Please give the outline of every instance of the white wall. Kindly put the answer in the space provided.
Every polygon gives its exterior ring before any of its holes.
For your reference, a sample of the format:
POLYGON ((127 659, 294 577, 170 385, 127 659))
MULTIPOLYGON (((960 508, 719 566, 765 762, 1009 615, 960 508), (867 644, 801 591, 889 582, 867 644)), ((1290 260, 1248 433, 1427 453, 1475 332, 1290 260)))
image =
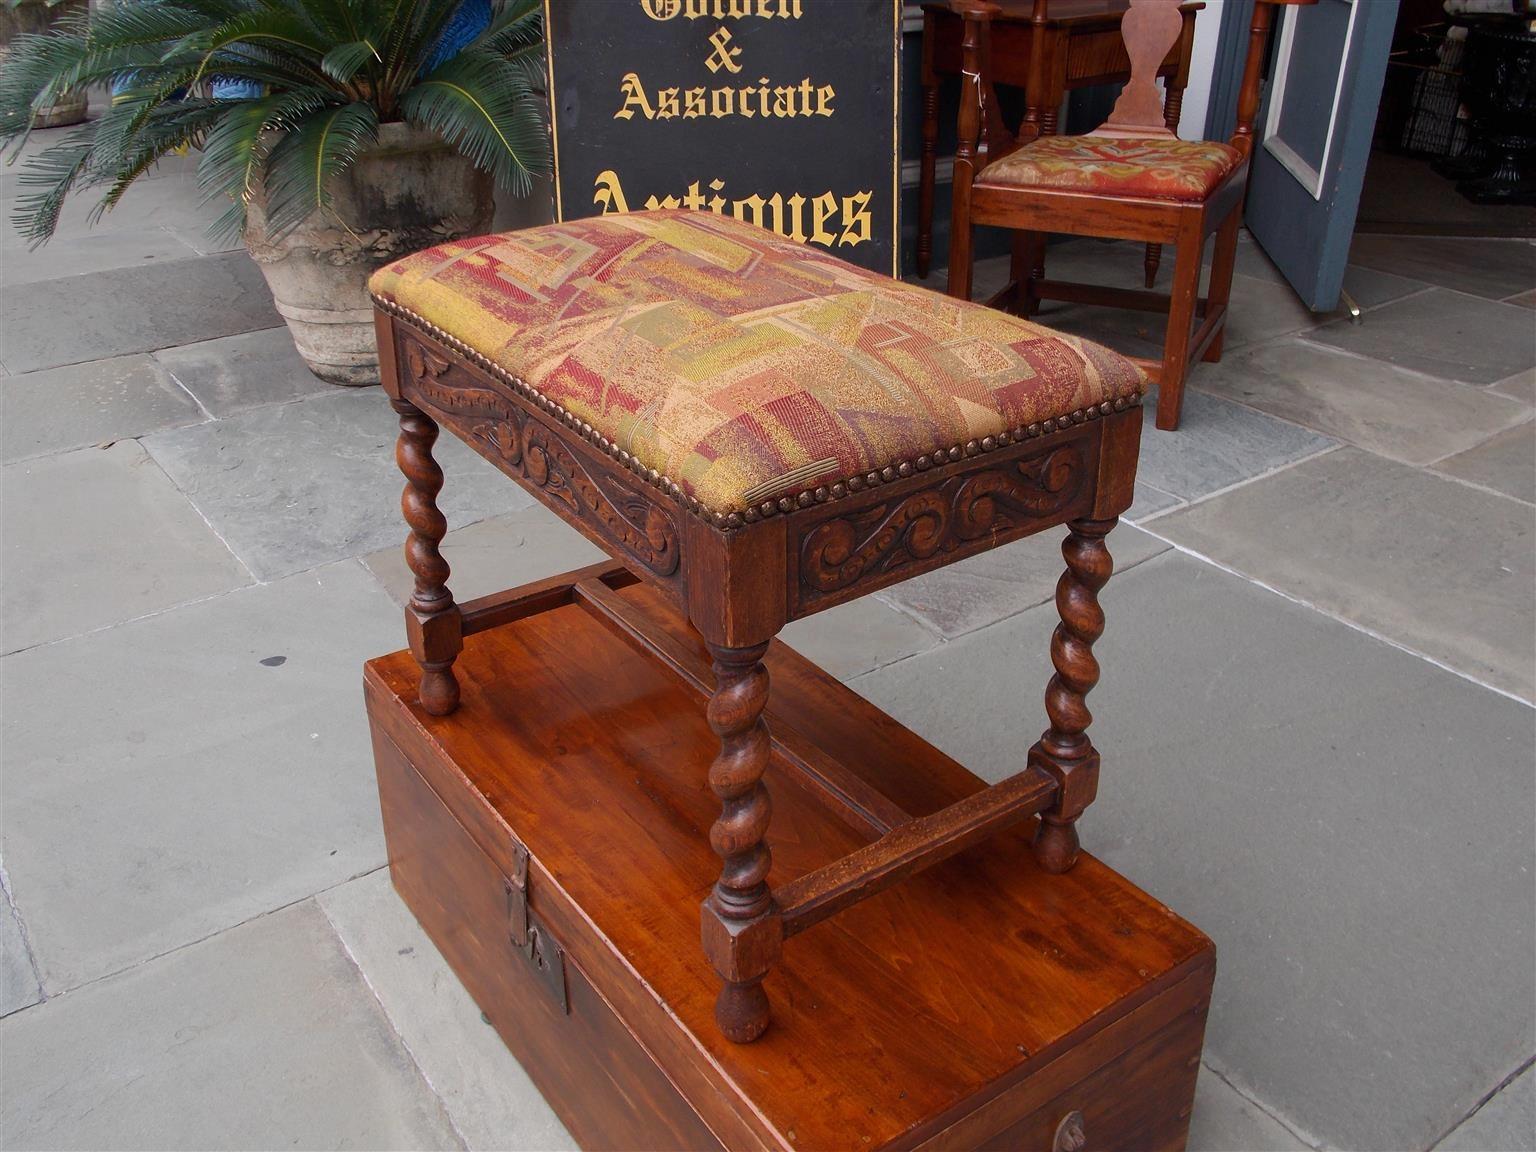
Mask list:
POLYGON ((1178 134, 1185 139, 1203 139, 1216 58, 1216 52, 1222 20, 1223 7, 1227 0, 1206 0, 1206 7, 1197 14, 1189 80, 1183 102, 1178 134))

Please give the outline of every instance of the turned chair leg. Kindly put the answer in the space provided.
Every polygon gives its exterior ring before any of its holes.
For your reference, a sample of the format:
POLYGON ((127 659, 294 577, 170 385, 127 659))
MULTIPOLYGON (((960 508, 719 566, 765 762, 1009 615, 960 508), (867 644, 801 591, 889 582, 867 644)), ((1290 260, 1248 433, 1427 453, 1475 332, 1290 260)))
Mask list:
POLYGON ((769 675, 761 661, 769 646, 765 643, 743 648, 731 648, 710 644, 716 685, 707 707, 708 722, 722 744, 709 772, 709 784, 721 803, 721 813, 710 831, 711 846, 722 861, 722 871, 710 895, 704 901, 702 922, 704 950, 724 982, 716 1002, 716 1020, 723 1034, 734 1043, 748 1043, 760 1037, 770 1024, 769 1000, 761 984, 780 952, 783 928, 767 881, 772 858, 765 839, 771 816, 770 796, 761 779, 770 761, 770 737, 762 715, 769 694, 769 675))
MULTIPOLYGON (((1167 87, 1164 104, 1164 122, 1169 131, 1177 135, 1182 109, 1183 89, 1175 86, 1175 78, 1170 78, 1167 87)), ((1154 287, 1160 267, 1163 247, 1161 243, 1148 243, 1145 248, 1144 261, 1144 287, 1150 290, 1154 287)))
POLYGON ((1036 268, 1043 267, 1044 233, 1032 231, 1014 231, 1012 238, 1011 275, 1014 284, 1013 311, 1018 315, 1027 318, 1037 314, 1041 298, 1037 295, 1036 268))
POLYGON ((931 267, 936 169, 936 146, 938 134, 940 89, 938 83, 925 81, 923 85, 923 115, 921 131, 920 173, 918 219, 915 253, 915 267, 918 277, 926 280, 931 267))
POLYGON ((1038 861, 1050 873, 1066 872, 1075 864, 1080 850, 1076 822, 1096 794, 1100 758, 1086 732, 1092 720, 1085 698, 1098 681, 1100 669, 1091 647, 1103 632, 1104 616, 1096 597, 1111 575, 1113 563, 1103 537, 1118 523, 1116 519, 1073 521, 1062 549, 1067 567, 1056 588, 1056 605, 1061 622, 1052 636, 1051 655, 1055 671, 1044 698, 1050 725, 1028 754, 1029 763, 1043 768, 1058 781, 1059 793, 1051 808, 1042 814, 1033 847, 1038 861))
POLYGON ((391 403, 401 419, 395 459, 407 482, 401 496, 402 513, 410 529, 403 551, 415 581, 405 613, 410 648, 422 671, 418 694, 423 707, 430 715, 447 716, 458 707, 460 692, 452 666, 462 646, 462 616, 446 584, 451 570, 438 549, 448 525, 435 500, 444 483, 443 472, 431 454, 439 429, 437 423, 408 401, 395 400, 391 403))

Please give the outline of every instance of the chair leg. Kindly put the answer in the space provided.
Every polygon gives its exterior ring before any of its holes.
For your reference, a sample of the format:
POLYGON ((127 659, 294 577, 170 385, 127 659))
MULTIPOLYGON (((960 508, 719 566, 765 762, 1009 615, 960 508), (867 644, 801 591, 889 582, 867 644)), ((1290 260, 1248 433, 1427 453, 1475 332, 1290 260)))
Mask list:
POLYGON ((707 719, 722 745, 709 771, 709 784, 723 807, 709 834, 712 847, 722 861, 722 873, 703 905, 702 932, 705 952, 724 982, 716 1002, 716 1020, 723 1034, 734 1043, 749 1043, 762 1035, 770 1021, 769 1000, 761 984, 780 952, 783 928, 767 882, 772 857, 765 839, 771 816, 771 799, 761 779, 770 761, 770 735, 761 715, 769 695, 769 674, 761 661, 769 646, 765 643, 741 649, 709 644, 717 686, 707 706, 707 719))
POLYGON ((973 231, 969 225, 957 227, 952 224, 949 242, 947 294, 958 299, 970 300, 972 291, 973 231))
POLYGON ((1014 314, 1026 317, 1032 316, 1038 311, 1040 299, 1036 292, 1035 267, 1044 260, 1040 254, 1044 246, 1044 234, 1032 231, 1015 231, 1012 235, 1012 248, 1010 273, 1014 284, 1014 314))
POLYGON ((1188 353, 1198 303, 1202 249, 1200 229, 1184 229, 1176 245, 1176 257, 1158 398, 1156 428, 1173 431, 1179 424, 1185 381, 1189 370, 1188 353))
MULTIPOLYGON (((1208 293, 1207 312, 1229 304, 1241 218, 1240 208, 1234 208, 1217 233, 1208 293)), ((1219 329, 1202 356, 1205 362, 1219 362, 1222 352, 1227 321, 1224 315, 1219 329)))
POLYGON ((460 692, 452 666, 462 646, 462 616, 447 585, 450 569, 438 547, 447 530, 447 521, 435 502, 444 482, 444 474, 431 453, 439 431, 438 424, 407 400, 393 400, 392 405, 401 419, 395 459, 407 482, 401 497, 402 513, 410 529, 403 552, 414 577, 413 591, 405 612, 410 648, 422 671, 418 694, 420 703, 429 714, 443 717, 458 708, 460 692))
POLYGON ((1067 568, 1056 588, 1056 606, 1061 620, 1052 637, 1051 654, 1055 671, 1044 697, 1050 725, 1028 754, 1029 763, 1041 767, 1056 779, 1060 788, 1053 806, 1043 813, 1033 845, 1040 866, 1053 873, 1066 872, 1076 863, 1080 847, 1075 823, 1096 794, 1100 758, 1085 731, 1093 720, 1084 700, 1098 681, 1100 669, 1091 647, 1104 631, 1104 616, 1096 597, 1111 575, 1114 563, 1103 539, 1117 522, 1117 518, 1101 520, 1084 519, 1072 522, 1062 549, 1067 568))
POLYGON ((1162 252, 1162 244, 1150 243, 1145 246, 1144 265, 1144 287, 1150 289, 1154 287, 1160 267, 1162 252))
POLYGON ((920 178, 915 263, 917 275, 926 280, 931 268, 936 166, 936 144, 938 132, 940 88, 936 82, 923 84, 923 117, 921 131, 920 178))

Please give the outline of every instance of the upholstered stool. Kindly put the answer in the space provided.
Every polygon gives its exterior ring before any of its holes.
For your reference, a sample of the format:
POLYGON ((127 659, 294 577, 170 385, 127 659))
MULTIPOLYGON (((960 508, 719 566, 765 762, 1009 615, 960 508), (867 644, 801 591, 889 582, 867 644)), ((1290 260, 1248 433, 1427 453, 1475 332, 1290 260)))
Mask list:
MULTIPOLYGON (((1034 851, 1048 871, 1066 871, 1078 857, 1075 822, 1095 795, 1098 767, 1084 699, 1099 677, 1091 646, 1104 626, 1096 596, 1112 571, 1104 538, 1132 499, 1144 376, 1112 351, 1016 317, 880 277, 763 230, 705 213, 662 211, 585 220, 442 245, 394 263, 373 277, 384 385, 399 415, 408 561, 416 579, 406 618, 425 711, 444 717, 459 704, 453 666, 463 638, 572 593, 568 578, 456 606, 439 546, 447 525, 435 502, 444 478, 430 451, 442 424, 671 601, 702 636, 714 662, 707 717, 721 744, 707 777, 722 806, 709 838, 723 868, 703 907, 703 946, 723 982, 715 1015, 726 1037, 752 1041, 770 1021, 763 981, 787 937, 1008 826, 1039 815, 1034 851), (770 800, 761 778, 769 762, 767 646, 786 623, 1060 523, 1068 525, 1046 708, 1050 724, 1014 778, 915 820, 824 756, 797 754, 799 771, 836 808, 875 833, 866 849, 770 889, 770 800)), ((626 579, 614 565, 601 580, 626 579)))

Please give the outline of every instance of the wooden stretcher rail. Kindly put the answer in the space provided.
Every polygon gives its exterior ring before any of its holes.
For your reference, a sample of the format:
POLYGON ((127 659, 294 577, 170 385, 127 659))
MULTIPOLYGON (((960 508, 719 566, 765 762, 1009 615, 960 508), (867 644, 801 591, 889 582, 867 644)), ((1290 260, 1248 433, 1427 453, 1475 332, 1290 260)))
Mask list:
POLYGON ((773 894, 781 912, 784 936, 790 937, 820 921, 1051 806, 1059 786, 1045 771, 1032 765, 1002 783, 968 797, 940 811, 899 826, 867 846, 784 885, 773 894))
MULTIPOLYGON (((768 711, 769 729, 776 750, 807 787, 830 803, 835 811, 850 825, 878 836, 910 822, 912 816, 796 731, 791 724, 779 721, 770 703, 768 711)), ((654 625, 652 620, 615 592, 613 581, 595 577, 578 580, 573 587, 575 601, 606 623, 651 652, 707 699, 713 690, 714 676, 699 650, 682 644, 654 625)))
POLYGON ((575 586, 585 581, 598 582, 609 588, 621 588, 637 582, 637 578, 620 562, 609 560, 515 588, 487 595, 461 604, 462 634, 468 636, 572 603, 575 586))
MULTIPOLYGON (((1032 766, 1000 784, 967 797, 935 813, 915 819, 850 770, 803 737, 791 725, 776 723, 770 704, 769 729, 775 749, 801 781, 848 822, 879 837, 870 844, 782 887, 775 895, 786 938, 1051 806, 1059 784, 1042 769, 1032 766)), ((712 691, 713 675, 699 650, 680 641, 616 591, 614 574, 601 565, 546 582, 550 590, 539 589, 515 602, 552 596, 556 588, 589 612, 654 656, 707 699, 712 691)))

